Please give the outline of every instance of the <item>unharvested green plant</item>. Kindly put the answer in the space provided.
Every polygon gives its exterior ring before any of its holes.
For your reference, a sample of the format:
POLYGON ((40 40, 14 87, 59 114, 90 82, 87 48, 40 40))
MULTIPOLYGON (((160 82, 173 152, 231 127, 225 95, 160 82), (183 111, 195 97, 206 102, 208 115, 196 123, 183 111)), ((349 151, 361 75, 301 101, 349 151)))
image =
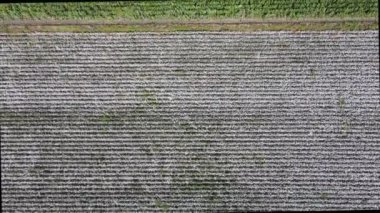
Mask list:
POLYGON ((110 124, 112 120, 112 117, 110 113, 105 112, 105 113, 102 114, 100 118, 100 121, 102 125, 106 125, 105 126, 110 124))
POLYGON ((102 133, 106 133, 111 127, 111 125, 117 123, 115 122, 119 122, 123 120, 122 118, 118 118, 117 114, 116 114, 113 112, 105 112, 100 115, 99 121, 102 127, 102 133))
POLYGON ((176 76, 181 77, 186 75, 186 72, 184 70, 180 69, 175 69, 174 72, 176 76))
POLYGON ((324 200, 328 198, 328 194, 324 192, 323 191, 320 195, 321 199, 325 199, 324 200))
POLYGON ((266 163, 265 158, 264 156, 260 155, 254 155, 255 162, 257 166, 261 168, 264 167, 266 163))
POLYGON ((312 69, 310 71, 310 77, 312 80, 316 80, 317 74, 316 75, 316 70, 312 69))
POLYGON ((161 210, 161 212, 165 213, 168 212, 169 208, 169 205, 167 203, 163 202, 159 199, 157 199, 159 198, 155 199, 155 206, 161 210))
POLYGON ((144 90, 141 95, 145 103, 147 104, 155 110, 159 104, 157 97, 153 92, 148 90, 144 90))
POLYGON ((348 133, 350 129, 350 125, 348 120, 346 119, 345 119, 342 124, 342 132, 343 136, 347 137, 348 133))
POLYGON ((345 107, 345 98, 342 96, 340 96, 339 99, 339 105, 340 111, 344 111, 345 107))

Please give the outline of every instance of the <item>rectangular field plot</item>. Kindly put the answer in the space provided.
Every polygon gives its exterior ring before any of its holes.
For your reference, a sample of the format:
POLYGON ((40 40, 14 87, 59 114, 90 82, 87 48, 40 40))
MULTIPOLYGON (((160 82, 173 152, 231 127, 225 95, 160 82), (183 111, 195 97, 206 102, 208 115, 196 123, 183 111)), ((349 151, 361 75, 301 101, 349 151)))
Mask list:
POLYGON ((0 34, 0 98, 2 206, 4 212, 109 212, 253 210, 320 210, 343 209, 380 209, 380 148, 379 35, 377 31, 337 32, 322 32, 180 33, 108 33, 0 34))

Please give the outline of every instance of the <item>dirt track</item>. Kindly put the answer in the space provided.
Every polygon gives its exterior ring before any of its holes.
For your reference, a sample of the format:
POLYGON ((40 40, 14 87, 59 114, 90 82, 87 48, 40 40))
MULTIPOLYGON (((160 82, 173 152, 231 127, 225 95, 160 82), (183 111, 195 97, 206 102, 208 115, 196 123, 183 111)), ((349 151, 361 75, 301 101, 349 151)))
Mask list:
POLYGON ((7 21, 3 21, 0 25, 11 26, 49 26, 72 25, 151 25, 155 24, 162 25, 198 25, 208 25, 241 24, 253 24, 257 25, 270 24, 286 24, 321 23, 347 23, 351 22, 370 23, 374 23, 379 21, 375 18, 360 18, 358 19, 316 19, 294 20, 277 19, 269 20, 245 19, 212 20, 173 21, 168 20, 148 21, 130 21, 126 20, 110 21, 100 21, 78 20, 27 20, 7 21))

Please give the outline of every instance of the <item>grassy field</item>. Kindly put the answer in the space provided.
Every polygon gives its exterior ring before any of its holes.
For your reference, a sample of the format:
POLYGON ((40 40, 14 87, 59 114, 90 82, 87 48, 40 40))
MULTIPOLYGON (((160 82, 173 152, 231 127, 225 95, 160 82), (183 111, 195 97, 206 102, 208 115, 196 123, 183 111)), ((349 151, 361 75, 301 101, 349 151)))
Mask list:
POLYGON ((44 20, 48 19, 59 20, 153 20, 161 19, 163 20, 172 19, 180 20, 209 19, 242 18, 286 18, 290 19, 313 18, 329 18, 333 17, 337 18, 350 17, 378 17, 378 0, 227 0, 170 0, 168 1, 138 1, 116 2, 100 2, 96 3, 92 2, 72 3, 40 3, 18 4, 0 4, 0 20, 44 20))

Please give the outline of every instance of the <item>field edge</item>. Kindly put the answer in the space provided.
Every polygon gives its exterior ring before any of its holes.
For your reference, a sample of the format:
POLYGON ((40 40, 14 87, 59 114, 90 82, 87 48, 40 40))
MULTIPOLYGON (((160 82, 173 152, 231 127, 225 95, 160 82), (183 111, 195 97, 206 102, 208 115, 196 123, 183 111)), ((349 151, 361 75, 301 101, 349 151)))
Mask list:
POLYGON ((318 31, 335 30, 339 31, 376 30, 380 29, 378 19, 367 19, 322 19, 300 20, 283 20, 279 19, 269 20, 251 20, 247 19, 200 21, 152 21, 148 22, 144 21, 136 22, 123 21, 103 22, 94 22, 69 20, 63 21, 16 21, 4 22, 0 24, 0 32, 5 33, 22 33, 45 32, 75 32, 80 33, 103 32, 170 32, 193 31, 240 31, 244 32, 265 31, 318 31))

